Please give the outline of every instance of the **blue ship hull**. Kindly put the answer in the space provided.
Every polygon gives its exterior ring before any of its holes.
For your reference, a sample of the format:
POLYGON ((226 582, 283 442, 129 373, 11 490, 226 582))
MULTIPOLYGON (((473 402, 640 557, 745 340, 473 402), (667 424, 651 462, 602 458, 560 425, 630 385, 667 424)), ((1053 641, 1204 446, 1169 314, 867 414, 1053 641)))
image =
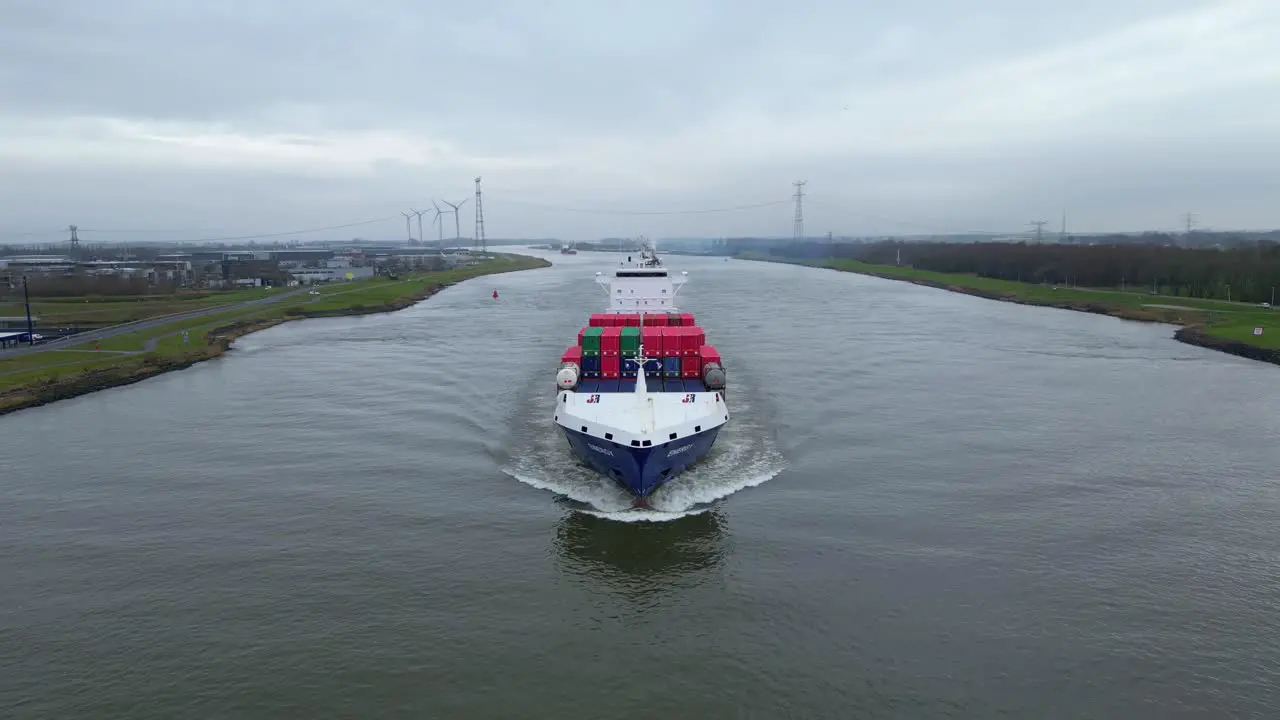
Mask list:
POLYGON ((562 427, 574 453, 591 467, 616 481, 639 498, 644 498, 702 458, 711 450, 721 428, 718 426, 709 430, 655 447, 639 448, 621 445, 562 427))

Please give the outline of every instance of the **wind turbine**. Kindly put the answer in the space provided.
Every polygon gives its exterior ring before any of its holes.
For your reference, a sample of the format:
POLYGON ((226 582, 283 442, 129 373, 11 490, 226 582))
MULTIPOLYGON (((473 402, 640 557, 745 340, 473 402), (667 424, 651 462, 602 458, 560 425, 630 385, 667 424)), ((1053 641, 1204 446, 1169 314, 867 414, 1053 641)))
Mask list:
POLYGON ((418 211, 411 208, 411 212, 417 216, 417 221, 419 232, 418 238, 420 243, 424 243, 423 235, 421 219, 422 215, 427 211, 418 211))
POLYGON ((439 247, 442 248, 443 242, 443 225, 441 219, 440 219, 443 212, 438 206, 434 200, 432 200, 433 205, 435 208, 436 215, 433 222, 437 223, 439 228, 439 247))
POLYGON ((458 209, 468 200, 465 198, 458 203, 451 203, 447 201, 443 201, 453 209, 453 213, 455 217, 455 244, 460 244, 460 228, 459 224, 458 209))
POLYGON ((411 213, 406 213, 402 212, 406 220, 406 233, 409 240, 412 240, 412 235, 410 223, 411 213))

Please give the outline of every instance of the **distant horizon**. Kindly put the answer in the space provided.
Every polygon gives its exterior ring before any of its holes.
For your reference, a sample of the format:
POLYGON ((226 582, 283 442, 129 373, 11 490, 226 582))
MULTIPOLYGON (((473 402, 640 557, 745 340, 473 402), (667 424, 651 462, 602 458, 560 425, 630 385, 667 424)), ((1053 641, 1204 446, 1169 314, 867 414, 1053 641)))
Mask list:
MULTIPOLYGON (((364 245, 435 248, 440 241, 432 240, 410 245, 406 239, 385 239, 363 238, 293 241, 283 239, 230 241, 132 239, 127 241, 98 241, 81 238, 81 249, 120 249, 128 246, 195 247, 254 247, 268 249, 306 248, 323 244, 343 246, 364 245)), ((889 235, 832 235, 831 242, 859 242, 889 240, 986 239, 1010 238, 1020 241, 1035 241, 1035 232, 1006 233, 932 233, 889 235)), ((766 241, 781 244, 796 242, 826 242, 828 236, 805 236, 797 240, 788 236, 742 235, 717 237, 678 236, 649 238, 656 243, 710 243, 726 240, 766 241)), ((641 236, 623 237, 614 236, 585 240, 573 240, 552 237, 532 238, 486 238, 486 245, 502 247, 556 243, 597 244, 637 239, 641 236)), ((1185 235, 1185 231, 1166 230, 1067 232, 1065 237, 1096 237, 1117 236, 1140 237, 1146 235, 1174 237, 1185 235)), ((1196 228, 1190 232, 1198 236, 1271 234, 1280 232, 1280 228, 1251 229, 1247 230, 1196 228)), ((68 248, 68 241, 57 242, 0 242, 0 247, 34 250, 52 248, 65 252, 68 248)), ((466 237, 459 239, 445 239, 444 248, 473 249, 472 238, 466 237)), ((1042 242, 1055 243, 1062 237, 1062 233, 1045 231, 1042 242)))

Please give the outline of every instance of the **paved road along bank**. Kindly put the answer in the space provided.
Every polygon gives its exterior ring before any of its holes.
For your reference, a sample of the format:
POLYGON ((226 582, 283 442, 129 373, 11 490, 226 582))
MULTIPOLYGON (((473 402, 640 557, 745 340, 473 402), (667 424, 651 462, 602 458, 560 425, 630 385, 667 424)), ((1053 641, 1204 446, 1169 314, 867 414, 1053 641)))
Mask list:
POLYGON ((311 288, 305 287, 243 302, 205 308, 184 313, 156 317, 98 329, 62 338, 46 343, 0 351, 0 358, 4 358, 43 351, 65 349, 88 342, 98 341, 171 323, 204 316, 270 304, 305 293, 311 288))

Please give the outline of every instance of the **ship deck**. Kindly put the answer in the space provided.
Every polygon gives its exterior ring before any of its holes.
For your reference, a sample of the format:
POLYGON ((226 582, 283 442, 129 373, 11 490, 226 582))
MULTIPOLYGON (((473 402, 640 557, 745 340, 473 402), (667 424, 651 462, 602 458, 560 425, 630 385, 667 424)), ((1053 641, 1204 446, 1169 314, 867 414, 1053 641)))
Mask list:
MULTIPOLYGON (((655 378, 647 378, 647 392, 695 393, 708 392, 707 388, 701 379, 655 378)), ((584 379, 579 381, 576 393, 635 392, 636 379, 584 379)))

